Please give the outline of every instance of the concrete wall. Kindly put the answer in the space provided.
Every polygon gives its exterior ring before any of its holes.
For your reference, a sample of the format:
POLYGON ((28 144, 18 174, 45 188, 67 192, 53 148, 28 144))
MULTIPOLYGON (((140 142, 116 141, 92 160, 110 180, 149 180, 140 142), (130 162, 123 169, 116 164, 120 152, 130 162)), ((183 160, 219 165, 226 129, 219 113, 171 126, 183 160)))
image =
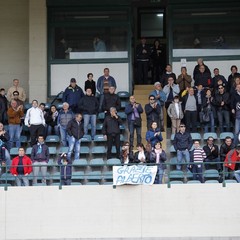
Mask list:
POLYGON ((140 186, 122 186, 115 189, 110 186, 67 186, 60 190, 56 186, 48 187, 10 187, 7 192, 0 188, 0 239, 10 240, 17 239, 82 239, 91 238, 128 239, 132 238, 141 239, 159 239, 163 238, 186 239, 200 238, 207 239, 219 239, 225 237, 224 239, 240 239, 240 207, 239 203, 240 195, 240 184, 229 184, 224 188, 219 184, 197 184, 189 185, 172 185, 169 190, 166 185, 140 186))
POLYGON ((1 11, 0 18, 0 87, 7 89, 12 85, 12 80, 17 77, 20 81, 20 84, 24 87, 28 95, 29 65, 29 37, 28 24, 29 20, 28 9, 28 0, 0 0, 0 7, 1 11))

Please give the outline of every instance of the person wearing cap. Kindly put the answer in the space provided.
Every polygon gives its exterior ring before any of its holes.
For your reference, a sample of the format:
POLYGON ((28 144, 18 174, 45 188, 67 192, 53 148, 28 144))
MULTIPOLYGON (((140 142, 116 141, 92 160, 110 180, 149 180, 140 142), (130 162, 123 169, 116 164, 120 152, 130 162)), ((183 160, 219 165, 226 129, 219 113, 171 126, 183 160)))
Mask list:
POLYGON ((71 185, 72 171, 72 163, 71 159, 67 158, 67 154, 66 153, 62 153, 58 160, 58 164, 60 167, 60 176, 61 180, 60 181, 61 185, 71 185))
POLYGON ((179 131, 180 124, 182 119, 183 119, 184 115, 182 108, 181 102, 179 102, 179 96, 176 95, 174 98, 173 102, 170 104, 167 110, 167 112, 170 118, 171 118, 171 122, 172 134, 174 134, 179 131))
POLYGON ((70 84, 65 90, 63 94, 62 102, 66 102, 70 105, 69 106, 74 113, 79 113, 78 104, 80 100, 84 95, 82 88, 80 87, 76 84, 76 79, 71 77, 70 84))
POLYGON ((155 82, 154 85, 154 90, 148 95, 152 95, 155 96, 157 102, 160 106, 161 107, 161 111, 159 116, 160 122, 159 121, 159 126, 161 129, 161 131, 164 131, 164 109, 163 111, 164 104, 166 100, 166 95, 163 91, 161 85, 161 83, 159 82, 155 82))
POLYGON ((239 168, 240 156, 240 144, 238 144, 235 148, 229 151, 226 156, 224 163, 224 168, 225 166, 228 170, 230 174, 229 178, 233 178, 233 174, 234 175, 237 181, 240 182, 240 172, 239 168))

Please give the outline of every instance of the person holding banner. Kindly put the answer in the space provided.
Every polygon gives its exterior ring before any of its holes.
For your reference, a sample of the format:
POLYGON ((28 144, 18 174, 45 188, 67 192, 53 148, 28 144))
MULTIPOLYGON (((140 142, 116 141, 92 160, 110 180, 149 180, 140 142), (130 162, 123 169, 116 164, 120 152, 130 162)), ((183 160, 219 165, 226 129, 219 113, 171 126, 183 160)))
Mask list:
POLYGON ((158 169, 156 177, 154 183, 157 184, 162 184, 162 181, 165 168, 166 170, 166 165, 164 164, 167 159, 166 152, 162 149, 162 145, 161 142, 156 142, 152 151, 150 155, 150 163, 154 163, 157 164, 158 169))

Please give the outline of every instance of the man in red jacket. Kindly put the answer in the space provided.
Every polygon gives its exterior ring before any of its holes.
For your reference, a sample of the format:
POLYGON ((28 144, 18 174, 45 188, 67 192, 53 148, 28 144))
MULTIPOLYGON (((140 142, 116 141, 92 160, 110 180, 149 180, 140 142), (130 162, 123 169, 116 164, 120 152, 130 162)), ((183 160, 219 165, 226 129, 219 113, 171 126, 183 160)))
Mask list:
POLYGON ((19 186, 29 186, 29 183, 28 176, 32 171, 32 162, 30 158, 25 155, 25 151, 24 148, 20 147, 18 151, 18 156, 14 158, 13 158, 11 167, 10 172, 11 170, 12 175, 16 177, 16 185, 19 186))

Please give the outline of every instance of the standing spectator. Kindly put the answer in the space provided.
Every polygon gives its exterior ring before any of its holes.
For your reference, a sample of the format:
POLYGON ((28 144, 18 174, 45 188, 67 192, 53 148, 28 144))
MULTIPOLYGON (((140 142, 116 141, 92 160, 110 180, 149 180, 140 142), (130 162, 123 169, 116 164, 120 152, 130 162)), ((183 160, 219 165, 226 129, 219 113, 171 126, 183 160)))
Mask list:
POLYGON ((236 145, 238 142, 238 137, 240 130, 240 85, 239 83, 236 87, 236 90, 234 92, 231 96, 231 111, 233 115, 234 113, 235 119, 235 137, 234 141, 236 145))
POLYGON ((120 158, 120 125, 122 124, 122 120, 121 119, 117 114, 116 108, 115 107, 111 107, 110 110, 110 115, 106 116, 104 120, 103 125, 102 132, 104 136, 107 141, 107 159, 113 158, 112 157, 112 152, 113 141, 115 144, 116 148, 117 158, 121 159, 120 158))
POLYGON ((198 140, 194 141, 194 149, 191 151, 190 156, 190 161, 194 164, 190 165, 193 175, 193 179, 196 180, 198 179, 202 184, 203 182, 203 163, 206 157, 206 154, 204 150, 200 146, 200 144, 198 140))
POLYGON ((93 141, 96 134, 96 124, 97 116, 99 105, 98 99, 92 94, 92 90, 89 88, 87 89, 86 90, 86 95, 80 100, 79 104, 79 108, 82 113, 83 113, 84 123, 84 134, 88 134, 88 125, 90 121, 91 129, 91 136, 93 141))
POLYGON ((211 71, 209 69, 207 65, 205 65, 202 58, 200 58, 197 60, 197 64, 194 69, 193 74, 193 78, 195 81, 196 75, 200 73, 200 67, 203 66, 204 66, 205 71, 211 75, 211 71))
POLYGON ((137 45, 136 49, 136 53, 137 71, 137 84, 147 84, 148 80, 148 74, 149 64, 151 52, 151 48, 147 45, 146 40, 146 38, 142 37, 140 40, 140 44, 137 45))
POLYGON ((12 99, 11 101, 11 105, 8 109, 7 114, 8 114, 9 130, 10 139, 9 144, 9 148, 12 148, 14 144, 14 142, 16 142, 16 146, 18 149, 21 145, 20 141, 21 129, 21 120, 24 115, 23 109, 23 105, 21 105, 17 106, 17 104, 16 100, 12 99))
POLYGON ((218 83, 217 85, 218 80, 222 80, 222 84, 225 86, 227 86, 228 83, 225 77, 224 76, 219 74, 219 70, 218 68, 214 68, 214 77, 212 79, 212 87, 214 88, 218 87, 218 83))
POLYGON ((72 171, 72 163, 71 159, 68 159, 66 153, 62 153, 58 160, 58 164, 60 167, 61 184, 62 185, 71 185, 72 171))
POLYGON ((14 91, 18 91, 19 95, 18 99, 24 102, 26 101, 26 95, 25 90, 21 87, 19 85, 19 79, 13 79, 13 86, 8 89, 7 93, 7 97, 8 101, 9 101, 14 98, 13 93, 14 91))
POLYGON ((37 180, 39 175, 39 170, 41 173, 42 179, 42 183, 46 185, 47 162, 48 164, 49 158, 49 149, 47 145, 45 144, 43 135, 39 135, 37 144, 33 145, 31 153, 31 159, 33 163, 33 184, 37 184, 37 180))
POLYGON ((27 156, 26 157, 24 148, 20 147, 18 151, 18 156, 14 158, 13 158, 10 171, 11 171, 12 175, 16 177, 16 185, 19 186, 29 186, 29 181, 28 176, 32 171, 32 163, 31 159, 27 156))
POLYGON ((111 107, 115 107, 117 111, 119 111, 121 107, 121 102, 120 98, 115 92, 116 88, 112 86, 109 87, 109 91, 108 93, 104 93, 104 95, 102 107, 103 111, 108 115, 110 115, 110 109, 111 107))
POLYGON ((59 135, 58 120, 58 116, 59 114, 55 105, 51 105, 49 112, 45 115, 45 119, 47 126, 47 135, 53 135, 51 134, 58 135, 59 135))
POLYGON ((166 168, 165 162, 167 159, 166 152, 162 149, 162 145, 161 142, 156 142, 154 145, 154 147, 150 155, 150 163, 154 163, 157 164, 157 168, 158 168, 157 174, 154 183, 157 184, 162 184, 163 177, 164 171, 166 168))
POLYGON ((197 132, 197 124, 196 126, 197 118, 197 98, 194 94, 194 92, 193 88, 189 88, 188 93, 188 94, 183 97, 183 107, 185 119, 186 125, 189 132, 192 130, 192 132, 197 132))
POLYGON ((143 109, 140 103, 137 103, 134 96, 130 96, 129 100, 130 100, 129 104, 126 105, 125 112, 127 116, 128 125, 129 133, 130 137, 129 135, 130 148, 133 149, 134 134, 134 130, 136 130, 137 140, 137 144, 139 144, 142 142, 141 131, 142 127, 142 123, 141 114, 143 113, 143 109))
POLYGON ((5 150, 1 153, 4 154, 3 159, 4 157, 4 162, 6 162, 8 168, 10 167, 11 161, 10 155, 8 149, 8 145, 9 137, 8 130, 7 132, 4 128, 4 126, 0 121, 0 148, 1 146, 2 150, 5 150))
POLYGON ((96 84, 94 80, 93 79, 93 75, 92 73, 88 73, 87 76, 87 80, 85 82, 85 88, 84 86, 85 91, 90 88, 92 92, 92 95, 95 96, 96 94, 96 84))
POLYGON ((212 84, 211 73, 207 71, 204 65, 203 65, 199 67, 199 73, 196 74, 194 79, 195 83, 194 81, 194 86, 202 85, 204 88, 208 88, 212 87, 212 84))
POLYGON ((207 140, 207 144, 203 147, 203 151, 204 150, 206 154, 205 165, 205 169, 210 169, 210 165, 215 165, 215 169, 218 169, 216 170, 221 171, 221 166, 219 158, 219 150, 218 145, 214 144, 214 138, 211 136, 209 136, 207 140))
POLYGON ((173 80, 173 83, 176 83, 176 74, 172 72, 172 66, 169 64, 167 64, 165 70, 165 71, 162 75, 161 79, 161 83, 162 87, 164 87, 168 84, 169 84, 168 78, 169 80, 170 76, 173 80))
POLYGON ((110 92, 109 91, 109 87, 113 86, 116 90, 117 87, 115 79, 111 76, 109 74, 109 68, 104 68, 104 75, 99 77, 97 81, 97 89, 100 95, 99 106, 99 112, 103 111, 102 110, 102 107, 104 95, 102 94, 110 92))
POLYGON ((80 153, 80 149, 81 139, 84 135, 84 129, 82 120, 82 116, 80 113, 76 113, 78 114, 75 114, 75 118, 69 121, 67 125, 68 142, 69 146, 68 153, 67 152, 68 159, 71 159, 71 156, 74 149, 74 159, 79 159, 80 153))
POLYGON ((164 47, 160 44, 160 40, 156 38, 153 44, 151 55, 152 63, 153 67, 152 72, 153 79, 152 77, 152 83, 159 82, 160 82, 160 77, 162 74, 163 69, 165 65, 164 64, 166 55, 164 47))
POLYGON ((185 67, 181 67, 181 73, 176 80, 176 84, 180 85, 179 86, 180 91, 179 95, 181 95, 181 94, 186 88, 190 88, 191 86, 192 81, 192 77, 191 76, 187 74, 187 68, 185 67))
POLYGON ((39 135, 44 135, 45 125, 45 119, 42 111, 39 107, 38 109, 38 102, 37 100, 33 100, 32 102, 32 106, 29 110, 28 108, 25 118, 25 125, 28 126, 30 131, 31 145, 32 146, 35 144, 37 139, 39 135))
POLYGON ((236 65, 232 65, 230 71, 231 69, 231 73, 228 77, 228 86, 227 84, 228 89, 227 90, 229 91, 233 85, 234 81, 234 80, 236 77, 240 77, 240 72, 239 74, 238 69, 236 65))
POLYGON ((210 126, 210 131, 213 132, 215 131, 215 109, 213 103, 214 99, 212 95, 212 93, 210 89, 209 88, 206 92, 205 96, 203 97, 202 104, 202 111, 208 113, 210 121, 205 123, 204 124, 204 131, 205 133, 208 132, 210 126))
POLYGON ((154 147, 157 142, 161 142, 163 140, 161 132, 159 128, 157 128, 157 122, 152 121, 154 122, 151 123, 151 127, 146 133, 146 141, 150 143, 152 148, 154 148, 154 147))
POLYGON ((1 122, 5 125, 7 125, 8 121, 7 120, 7 113, 8 105, 8 101, 5 95, 5 90, 6 89, 2 88, 0 90, 0 122, 1 122))
POLYGON ((71 77, 70 84, 65 90, 63 94, 62 102, 67 102, 72 111, 75 113, 79 112, 78 105, 78 104, 80 100, 84 95, 83 91, 76 83, 76 79, 71 77))
MULTIPOLYGON (((232 137, 227 136, 225 139, 223 144, 221 144, 220 149, 220 160, 221 164, 224 162, 229 151, 235 148, 235 146, 231 138, 232 137)), ((233 178, 233 175, 229 168, 225 168, 225 171, 229 172, 228 177, 229 179, 233 178)))
POLYGON ((167 110, 167 112, 170 118, 171 118, 171 122, 172 134, 174 134, 179 131, 179 127, 182 119, 183 119, 184 116, 182 108, 181 102, 179 102, 179 97, 176 95, 174 98, 174 100, 169 106, 167 110))
POLYGON ((155 82, 154 85, 154 90, 148 95, 151 95, 155 96, 157 103, 160 105, 161 109, 159 117, 160 123, 159 121, 159 126, 161 129, 161 131, 164 131, 164 109, 163 109, 165 101, 166 101, 166 95, 163 91, 161 85, 161 83, 159 82, 155 82))
MULTIPOLYGON (((147 128, 148 130, 151 126, 151 124, 153 121, 155 122, 159 125, 159 118, 161 110, 161 106, 156 102, 156 100, 155 96, 151 95, 149 97, 149 103, 145 105, 145 110, 147 121, 147 128)), ((161 126, 157 126, 159 127, 161 126)))
POLYGON ((61 142, 62 146, 65 147, 67 146, 67 128, 68 122, 72 120, 74 118, 74 114, 73 114, 72 110, 69 109, 69 105, 66 101, 65 103, 64 101, 62 109, 59 111, 58 120, 57 119, 60 132, 61 142))
POLYGON ((2 168, 4 171, 5 172, 7 172, 7 166, 9 167, 11 164, 10 158, 9 160, 6 159, 6 155, 5 151, 7 151, 7 150, 2 140, 0 140, 0 176, 2 172, 2 168))
POLYGON ((106 46, 104 41, 97 35, 97 37, 96 35, 93 41, 93 47, 95 52, 106 52, 106 46))
POLYGON ((23 101, 19 99, 19 92, 18 91, 14 91, 13 94, 13 101, 14 99, 17 103, 17 107, 21 105, 24 106, 24 102, 23 101))
POLYGON ((218 94, 217 92, 213 101, 214 106, 215 106, 219 123, 219 128, 220 132, 223 132, 224 128, 224 119, 225 121, 226 127, 226 131, 229 132, 230 130, 230 97, 229 93, 225 91, 225 87, 220 85, 218 88, 218 94))
POLYGON ((140 144, 137 144, 137 150, 134 155, 134 162, 140 164, 149 163, 150 161, 150 152, 146 151, 144 146, 141 142, 140 144))
MULTIPOLYGON (((174 143, 173 141, 174 148, 177 152, 177 167, 176 165, 177 170, 181 170, 182 168, 183 158, 185 158, 186 163, 189 164, 190 160, 190 154, 189 152, 192 146, 192 138, 190 133, 186 131, 186 129, 185 125, 181 123, 179 132, 176 133, 174 137, 174 143)), ((187 166, 188 168, 188 165, 187 166)))

